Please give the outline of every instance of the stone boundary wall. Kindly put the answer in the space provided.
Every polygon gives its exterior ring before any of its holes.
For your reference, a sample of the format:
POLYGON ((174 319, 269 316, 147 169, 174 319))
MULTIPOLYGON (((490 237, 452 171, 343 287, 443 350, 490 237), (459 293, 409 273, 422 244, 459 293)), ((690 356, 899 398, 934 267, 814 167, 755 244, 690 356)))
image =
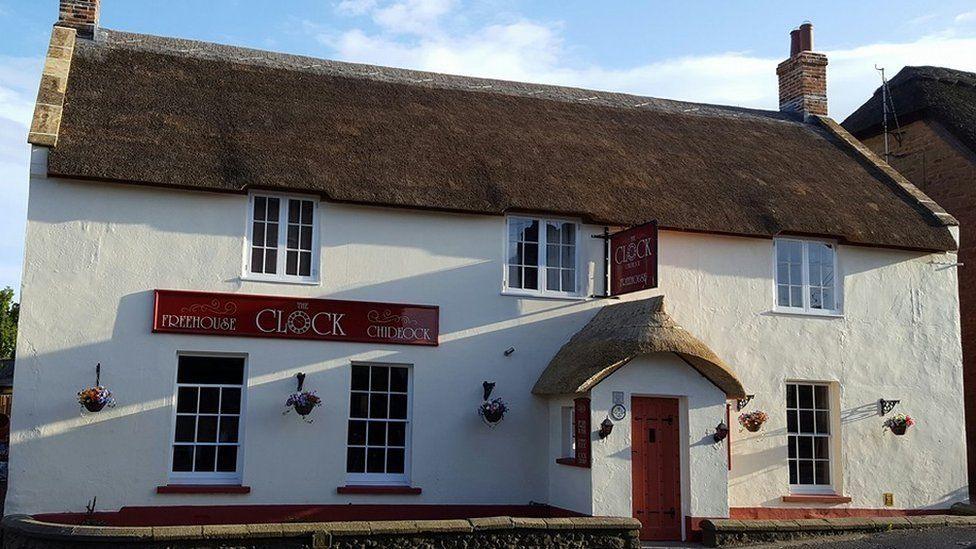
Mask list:
POLYGON ((976 526, 976 516, 932 515, 920 516, 856 517, 786 520, 756 520, 710 519, 703 520, 701 524, 704 545, 708 547, 725 547, 763 543, 793 541, 826 536, 878 532, 899 529, 916 529, 953 526, 971 527, 976 526))
POLYGON ((548 519, 499 517, 447 520, 415 521, 382 521, 143 527, 79 526, 41 522, 25 515, 12 515, 3 518, 3 548, 8 549, 54 549, 110 546, 123 549, 208 548, 233 547, 237 549, 306 549, 398 548, 429 547, 465 549, 469 548, 550 547, 560 548, 639 549, 638 530, 641 524, 632 518, 594 517, 556 518, 548 519))

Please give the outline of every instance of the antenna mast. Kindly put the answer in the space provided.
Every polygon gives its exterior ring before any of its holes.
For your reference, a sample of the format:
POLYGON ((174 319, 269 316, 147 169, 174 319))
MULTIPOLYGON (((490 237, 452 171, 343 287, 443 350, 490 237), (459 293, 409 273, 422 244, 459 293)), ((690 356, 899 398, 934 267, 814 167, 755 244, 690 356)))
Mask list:
POLYGON ((885 76, 885 68, 875 65, 875 69, 881 73, 882 85, 883 121, 882 119, 884 142, 884 158, 886 163, 889 163, 890 158, 887 121, 888 115, 888 105, 887 92, 888 88, 885 76))

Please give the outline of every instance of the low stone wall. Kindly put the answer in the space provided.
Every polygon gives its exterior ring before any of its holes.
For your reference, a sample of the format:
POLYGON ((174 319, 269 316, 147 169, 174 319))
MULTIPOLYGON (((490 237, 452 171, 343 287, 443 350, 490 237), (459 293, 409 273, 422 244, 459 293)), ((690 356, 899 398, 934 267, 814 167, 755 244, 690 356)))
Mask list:
POLYGON ((726 547, 762 543, 792 541, 827 536, 888 531, 895 529, 915 529, 952 526, 976 527, 976 516, 925 515, 921 516, 844 518, 800 519, 794 520, 758 520, 706 519, 701 522, 703 542, 707 547, 726 547))
POLYGON ((304 549, 415 548, 532 548, 553 547, 558 548, 637 549, 641 546, 638 537, 639 522, 630 518, 579 517, 550 519, 497 517, 454 520, 344 522, 142 527, 79 526, 41 522, 24 515, 13 515, 3 518, 4 549, 45 549, 111 547, 124 549, 169 548, 304 549))

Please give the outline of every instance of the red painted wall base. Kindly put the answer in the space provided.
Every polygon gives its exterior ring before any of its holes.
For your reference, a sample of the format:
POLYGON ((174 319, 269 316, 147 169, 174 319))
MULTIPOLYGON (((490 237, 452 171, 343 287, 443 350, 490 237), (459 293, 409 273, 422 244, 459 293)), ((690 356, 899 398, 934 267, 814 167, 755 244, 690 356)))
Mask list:
POLYGON ((876 508, 810 508, 788 507, 779 508, 769 507, 741 507, 730 509, 730 518, 736 519, 755 520, 785 520, 815 518, 870 517, 903 516, 913 516, 949 513, 949 509, 898 509, 876 508))
POLYGON ((370 505, 350 504, 346 505, 253 505, 124 507, 115 512, 96 512, 92 518, 83 513, 55 513, 34 515, 38 521, 78 524, 88 517, 109 526, 162 526, 185 525, 307 522, 386 520, 430 520, 506 516, 533 518, 549 518, 583 516, 578 513, 545 505, 370 505))

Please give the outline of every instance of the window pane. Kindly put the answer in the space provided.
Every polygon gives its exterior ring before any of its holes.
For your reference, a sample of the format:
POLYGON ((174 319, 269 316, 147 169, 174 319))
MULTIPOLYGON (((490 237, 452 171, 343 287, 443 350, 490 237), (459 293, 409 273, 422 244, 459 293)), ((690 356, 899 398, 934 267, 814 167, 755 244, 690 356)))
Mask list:
POLYGON ((538 269, 534 267, 526 267, 523 271, 524 274, 523 287, 527 289, 538 289, 538 269))
POLYGON ((571 246, 561 246, 561 267, 568 268, 575 268, 575 247, 571 246))
POLYGON ((216 416, 201 416, 198 418, 197 433, 197 442, 216 442, 218 417, 216 416))
POLYGON ((274 248, 276 249, 278 245, 278 223, 268 223, 266 226, 266 247, 274 248))
POLYGON ((232 472, 236 471, 237 453, 238 447, 233 445, 219 447, 217 456, 217 471, 222 472, 232 472))
POLYGON ((575 269, 562 269, 562 291, 569 292, 576 292, 575 283, 575 269))
POLYGON ((262 220, 266 219, 267 198, 263 197, 255 197, 254 202, 254 207, 253 218, 256 220, 262 220))
POLYGON ((810 307, 814 309, 823 309, 822 298, 822 290, 818 287, 810 287, 810 307))
POLYGON ((174 446, 173 461, 173 472, 188 472, 192 470, 193 460, 193 446, 189 445, 179 445, 174 446))
POLYGON ((264 272, 267 274, 277 274, 277 249, 267 249, 265 255, 265 265, 264 272))
POLYGON ((803 307, 802 292, 802 286, 790 286, 790 306, 795 307, 803 307))
POLYGON ((350 445, 366 445, 366 421, 349 421, 349 429, 347 443, 350 445))
POLYGON ((827 411, 815 411, 816 427, 816 433, 821 434, 828 434, 830 431, 829 419, 829 415, 827 411))
POLYGON ((814 457, 818 459, 829 459, 829 437, 814 437, 814 457))
POLYGON ((829 461, 815 461, 815 484, 820 485, 825 485, 830 483, 829 465, 829 461))
POLYGON ((222 393, 221 400, 221 412, 225 414, 240 414, 240 407, 241 389, 237 388, 225 388, 227 387, 221 389, 222 393))
POLYGON ((288 202, 288 219, 289 223, 299 223, 300 219, 301 209, 299 200, 290 199, 288 202))
POLYGON ((529 242, 539 242, 539 224, 538 220, 531 220, 522 232, 522 235, 520 239, 529 242))
POLYGON ((390 418, 395 419, 406 419, 407 413, 407 395, 390 395, 390 418))
POLYGON ((301 249, 306 250, 312 250, 312 227, 302 227, 300 231, 300 243, 301 249))
POLYGON ((797 462, 790 460, 789 463, 789 475, 790 481, 789 479, 790 484, 797 484, 798 477, 797 474, 797 462))
POLYGON ((252 229, 252 240, 255 246, 265 246, 265 224, 258 222, 254 222, 252 229))
POLYGON ((391 368, 391 378, 390 387, 391 391, 400 392, 406 392, 408 387, 408 370, 405 368, 391 368))
POLYGON ((559 243, 561 239, 560 232, 560 227, 558 223, 552 222, 546 222, 547 238, 547 242, 559 243))
POLYGON ((352 393, 351 400, 350 417, 355 418, 366 418, 368 414, 368 393, 352 393))
POLYGON ((263 249, 259 248, 252 248, 250 267, 251 272, 256 273, 263 273, 264 258, 264 254, 263 249))
POLYGON ((815 407, 821 410, 825 410, 829 409, 828 392, 828 386, 824 385, 816 385, 813 387, 815 399, 815 407))
POLYGON ((524 265, 534 266, 538 264, 538 251, 539 247, 538 244, 524 244, 523 248, 524 258, 524 265))
POLYGON ((238 434, 239 420, 237 416, 224 416, 220 418, 219 425, 219 442, 226 443, 234 443, 238 442, 238 434))
POLYGON ((267 220, 275 222, 279 221, 280 201, 278 198, 269 197, 267 200, 267 220))
POLYGON ((813 461, 809 460, 800 460, 798 463, 798 484, 813 484, 813 461))
POLYGON ((787 398, 787 408, 796 408, 797 404, 796 391, 796 385, 788 384, 786 388, 787 398))
POLYGON ((369 417, 383 419, 387 418, 387 412, 388 398, 386 394, 370 394, 370 412, 369 417))
POLYGON ((789 286, 783 285, 779 285, 777 288, 777 304, 781 306, 788 307, 790 306, 790 291, 789 286))
POLYGON ((404 472, 404 450, 400 449, 387 449, 387 473, 394 474, 400 474, 404 472))
POLYGON ((370 446, 382 446, 386 445, 386 422, 378 421, 371 421, 368 425, 368 431, 367 444, 370 446))
POLYGON ((389 386, 389 368, 375 366, 371 368, 371 391, 387 391, 389 386))
POLYGON ((563 244, 574 245, 575 243, 576 226, 572 223, 565 223, 562 233, 563 239, 563 244))
POLYGON ((198 389, 195 387, 182 387, 178 389, 177 408, 177 412, 182 413, 195 413, 197 410, 197 401, 198 389))
POLYGON ((215 471, 216 450, 216 446, 209 445, 203 446, 197 445, 195 449, 194 471, 199 472, 211 472, 215 471))
POLYGON ((181 416, 183 415, 177 417, 175 433, 175 442, 194 442, 194 440, 196 429, 196 420, 195 416, 181 416))
POLYGON ((299 269, 298 274, 301 276, 310 276, 311 272, 311 252, 304 251, 299 253, 299 269))
POLYGON ((199 409, 200 413, 217 413, 219 408, 219 401, 220 389, 215 387, 205 387, 200 390, 200 396, 199 409))
POLYGON ((813 459, 813 444, 812 437, 805 436, 797 437, 797 456, 801 459, 813 459))
POLYGON ((239 385, 243 383, 243 373, 244 359, 231 357, 181 356, 179 360, 178 371, 178 384, 218 384, 239 385))
POLYGON ((834 299, 834 295, 833 291, 829 288, 825 288, 822 293, 823 298, 822 299, 823 308, 829 310, 835 310, 836 308, 834 299))
POLYGON ((365 472, 365 448, 355 448, 351 447, 347 449, 347 472, 352 473, 360 473, 365 472))
POLYGON ((385 473, 385 448, 369 448, 367 452, 367 462, 366 473, 385 473))
POLYGON ((302 202, 301 206, 302 208, 301 222, 309 225, 314 224, 313 215, 313 202, 307 200, 302 202))
POLYGON ((788 458, 793 459, 797 457, 796 454, 797 436, 788 436, 788 458))
POLYGON ((405 446, 406 427, 406 423, 402 422, 389 423, 388 432, 388 444, 391 446, 405 446))
POLYGON ((299 225, 289 225, 287 229, 287 247, 291 249, 297 249, 299 242, 299 225))
POLYGON ((509 287, 516 288, 523 288, 523 283, 521 274, 521 267, 515 266, 510 266, 509 268, 508 283, 509 287))
POLYGON ((293 250, 288 250, 286 253, 286 269, 285 273, 289 275, 296 275, 298 272, 298 252, 293 250))
POLYGON ((787 425, 789 433, 797 433, 798 429, 797 412, 794 410, 787 412, 787 425))
POLYGON ((808 408, 812 409, 814 407, 813 402, 813 391, 812 386, 808 385, 798 385, 799 407, 802 408, 808 408))
POLYGON ((547 277, 547 289, 554 291, 560 291, 560 273, 559 269, 548 268, 546 269, 547 277))
POLYGON ((546 257, 546 265, 550 267, 556 267, 560 266, 560 246, 548 245, 546 248, 547 252, 546 257))
POLYGON ((800 433, 814 433, 814 411, 804 410, 802 408, 799 412, 800 426, 800 433))

